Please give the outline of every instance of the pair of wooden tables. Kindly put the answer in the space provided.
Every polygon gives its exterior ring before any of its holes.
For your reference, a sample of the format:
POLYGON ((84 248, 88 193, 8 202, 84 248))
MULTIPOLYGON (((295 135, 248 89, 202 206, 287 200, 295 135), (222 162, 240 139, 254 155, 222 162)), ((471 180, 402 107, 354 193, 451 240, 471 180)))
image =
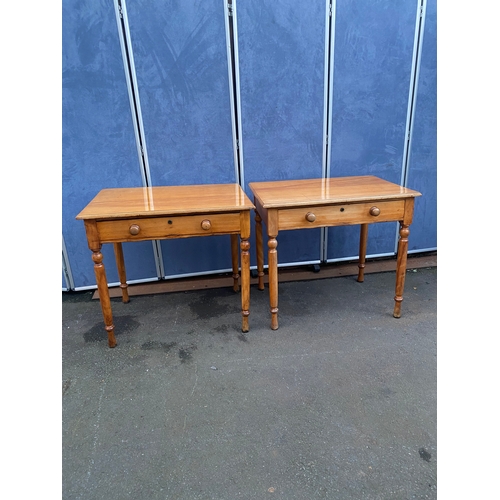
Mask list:
POLYGON ((227 234, 231 236, 233 287, 238 292, 241 279, 242 332, 249 332, 250 286, 250 237, 251 231, 250 212, 255 209, 258 288, 264 290, 263 222, 267 229, 269 287, 271 327, 275 331, 278 327, 278 268, 277 239, 279 231, 343 225, 360 225, 359 268, 358 281, 363 282, 367 243, 368 225, 372 223, 396 221, 400 223, 396 270, 394 317, 400 317, 406 269, 409 227, 412 221, 415 198, 421 193, 373 176, 348 177, 264 182, 252 182, 249 186, 254 196, 254 205, 238 184, 232 184, 104 189, 75 217, 84 221, 88 244, 91 251, 109 347, 116 347, 116 342, 108 286, 101 248, 103 244, 113 243, 123 302, 129 301, 122 243, 126 242, 227 234))

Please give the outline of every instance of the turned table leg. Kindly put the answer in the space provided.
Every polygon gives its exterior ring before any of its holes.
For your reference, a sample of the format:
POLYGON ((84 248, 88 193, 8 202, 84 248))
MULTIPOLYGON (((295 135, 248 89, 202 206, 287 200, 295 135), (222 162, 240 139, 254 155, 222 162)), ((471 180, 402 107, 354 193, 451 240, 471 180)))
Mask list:
POLYGON ((278 243, 275 236, 268 239, 268 261, 269 283, 270 309, 271 315, 271 330, 278 330, 278 270, 277 247, 278 243))
POLYGON ((239 254, 238 235, 234 234, 231 234, 231 244, 232 266, 233 288, 235 292, 239 292, 239 254))
POLYGON ((106 330, 108 335, 108 345, 112 348, 116 346, 117 344, 114 333, 114 327, 109 293, 106 274, 103 262, 103 256, 101 252, 101 247, 99 247, 91 250, 93 251, 92 257, 94 264, 94 268, 102 311, 106 330))
POLYGON ((246 239, 241 239, 240 245, 241 251, 241 292, 242 314, 242 332, 249 332, 249 318, 250 310, 249 312, 250 300, 250 255, 249 251, 250 247, 250 242, 246 239))
POLYGON ((396 277, 395 297, 394 298, 395 302, 393 315, 396 319, 401 317, 401 304, 403 300, 403 295, 406 272, 408 243, 409 229, 409 225, 400 224, 398 248, 397 260, 396 277))
POLYGON ((262 220, 260 216, 257 212, 255 216, 256 227, 255 225, 256 235, 256 252, 257 262, 258 284, 258 290, 264 290, 264 270, 263 247, 263 243, 262 220))
POLYGON ((251 232, 250 213, 249 211, 240 212, 240 245, 241 283, 241 294, 242 316, 242 332, 249 332, 250 284, 250 244, 249 240, 251 232))
POLYGON ((122 303, 129 303, 128 285, 126 279, 126 273, 122 245, 121 243, 113 243, 114 250, 117 267, 122 295, 122 303))
POLYGON ((364 282, 364 275, 365 265, 367 246, 368 224, 361 224, 360 231, 360 239, 359 254, 358 271, 358 275, 357 282, 364 282))

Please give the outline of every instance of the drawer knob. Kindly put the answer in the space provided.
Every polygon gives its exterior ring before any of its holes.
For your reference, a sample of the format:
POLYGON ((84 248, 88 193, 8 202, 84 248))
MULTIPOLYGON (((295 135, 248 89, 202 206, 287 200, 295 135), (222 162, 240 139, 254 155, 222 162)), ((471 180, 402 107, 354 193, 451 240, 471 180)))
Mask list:
POLYGON ((374 206, 372 207, 371 207, 369 211, 370 215, 377 217, 380 213, 380 209, 378 207, 374 206))
POLYGON ((210 220, 206 219, 201 222, 201 226, 203 230, 209 230, 211 228, 211 224, 210 220))
POLYGON ((134 224, 130 226, 129 231, 131 235, 135 235, 139 234, 140 230, 140 226, 136 224, 134 224))
POLYGON ((316 217, 314 213, 310 212, 308 212, 305 217, 307 221, 312 222, 314 222, 316 219, 316 217))

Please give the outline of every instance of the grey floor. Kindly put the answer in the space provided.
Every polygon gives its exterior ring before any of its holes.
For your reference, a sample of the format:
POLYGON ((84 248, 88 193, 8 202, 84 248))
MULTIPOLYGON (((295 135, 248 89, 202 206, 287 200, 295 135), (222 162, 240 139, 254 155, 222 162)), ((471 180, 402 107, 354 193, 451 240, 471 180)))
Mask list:
POLYGON ((436 303, 437 267, 408 270, 401 319, 392 318, 395 272, 368 274, 361 285, 352 276, 279 284, 280 329, 273 331, 269 329, 268 294, 251 285, 250 332, 241 333, 240 298, 230 288, 132 297, 128 305, 112 299, 118 347, 108 349, 99 302, 91 299, 93 292, 63 293, 62 314, 62 499, 150 499, 337 499, 433 499, 437 497, 436 303))

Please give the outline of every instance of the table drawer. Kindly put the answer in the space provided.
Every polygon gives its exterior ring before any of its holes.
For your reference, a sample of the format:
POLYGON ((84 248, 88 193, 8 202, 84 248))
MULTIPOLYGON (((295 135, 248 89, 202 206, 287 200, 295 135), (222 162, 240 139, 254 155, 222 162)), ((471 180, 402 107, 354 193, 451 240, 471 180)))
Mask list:
POLYGON ((287 229, 295 229, 341 225, 348 225, 402 220, 404 216, 405 204, 405 200, 395 200, 393 201, 347 204, 342 204, 327 206, 317 206, 287 209, 280 209, 278 214, 280 230, 287 229))
POLYGON ((181 216, 146 218, 133 218, 124 220, 98 221, 97 226, 101 242, 118 242, 173 238, 219 234, 240 233, 240 212, 225 214, 208 214, 181 216))

